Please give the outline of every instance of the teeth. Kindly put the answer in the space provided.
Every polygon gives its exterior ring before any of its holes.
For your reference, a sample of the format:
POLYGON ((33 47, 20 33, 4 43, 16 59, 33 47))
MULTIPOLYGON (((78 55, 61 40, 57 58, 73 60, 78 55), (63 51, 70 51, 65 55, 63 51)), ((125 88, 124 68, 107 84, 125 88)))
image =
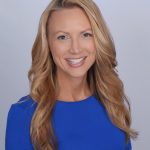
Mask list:
POLYGON ((71 59, 67 59, 70 63, 75 64, 79 63, 86 57, 81 57, 83 58, 71 59))

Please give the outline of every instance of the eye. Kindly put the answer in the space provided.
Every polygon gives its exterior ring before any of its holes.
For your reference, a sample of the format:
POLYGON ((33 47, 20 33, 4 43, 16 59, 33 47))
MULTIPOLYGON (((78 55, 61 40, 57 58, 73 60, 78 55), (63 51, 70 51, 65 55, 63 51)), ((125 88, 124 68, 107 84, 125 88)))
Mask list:
POLYGON ((84 37, 92 37, 92 34, 90 33, 84 33, 84 35, 83 33, 84 37))
POLYGON ((64 40, 68 38, 67 36, 63 35, 59 36, 56 38, 59 40, 64 40))

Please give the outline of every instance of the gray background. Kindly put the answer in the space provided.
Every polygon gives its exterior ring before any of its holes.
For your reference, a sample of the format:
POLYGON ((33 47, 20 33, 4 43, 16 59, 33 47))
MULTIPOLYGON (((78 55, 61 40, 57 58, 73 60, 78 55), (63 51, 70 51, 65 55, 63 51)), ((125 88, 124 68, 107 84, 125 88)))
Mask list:
MULTIPOLYGON (((150 136, 150 120, 148 115, 150 115, 150 103, 149 99, 150 87, 150 6, 150 0, 128 0, 124 1, 116 0, 111 1, 109 0, 104 0, 98 1, 95 2, 100 6, 101 10, 114 39, 116 47, 118 64, 118 69, 120 76, 124 83, 125 90, 130 100, 132 111, 133 122, 132 127, 138 130, 140 133, 138 140, 132 141, 133 149, 136 150, 149 150, 150 148, 149 142, 150 136)), ((36 35, 39 19, 41 14, 49 2, 49 0, 28 0, 24 1, 16 0, 11 1, 5 0, 0 0, 0 127, 0 149, 4 150, 6 121, 8 111, 11 104, 16 102, 20 98, 28 93, 28 84, 27 72, 30 66, 31 60, 31 49, 36 35)))

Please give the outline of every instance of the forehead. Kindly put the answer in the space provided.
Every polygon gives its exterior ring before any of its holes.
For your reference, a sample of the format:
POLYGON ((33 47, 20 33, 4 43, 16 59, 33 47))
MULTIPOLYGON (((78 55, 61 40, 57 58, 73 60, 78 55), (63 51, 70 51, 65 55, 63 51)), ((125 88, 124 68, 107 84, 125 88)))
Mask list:
POLYGON ((52 12, 50 18, 49 16, 48 25, 49 30, 56 30, 65 29, 63 30, 68 29, 66 30, 77 29, 82 30, 82 29, 84 30, 85 28, 89 28, 91 27, 90 22, 86 14, 81 8, 77 7, 72 7, 74 8, 63 8, 63 9, 52 12))

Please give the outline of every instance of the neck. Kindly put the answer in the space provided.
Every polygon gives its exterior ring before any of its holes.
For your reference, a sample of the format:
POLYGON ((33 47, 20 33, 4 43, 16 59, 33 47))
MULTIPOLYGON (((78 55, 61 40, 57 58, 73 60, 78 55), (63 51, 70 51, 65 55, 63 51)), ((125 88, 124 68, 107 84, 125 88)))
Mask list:
POLYGON ((56 93, 57 97, 56 98, 60 100, 73 101, 74 101, 78 100, 83 99, 91 95, 92 94, 88 85, 86 78, 86 76, 78 78, 73 77, 69 78, 63 77, 61 74, 61 78, 58 74, 57 78, 56 87, 56 93))

